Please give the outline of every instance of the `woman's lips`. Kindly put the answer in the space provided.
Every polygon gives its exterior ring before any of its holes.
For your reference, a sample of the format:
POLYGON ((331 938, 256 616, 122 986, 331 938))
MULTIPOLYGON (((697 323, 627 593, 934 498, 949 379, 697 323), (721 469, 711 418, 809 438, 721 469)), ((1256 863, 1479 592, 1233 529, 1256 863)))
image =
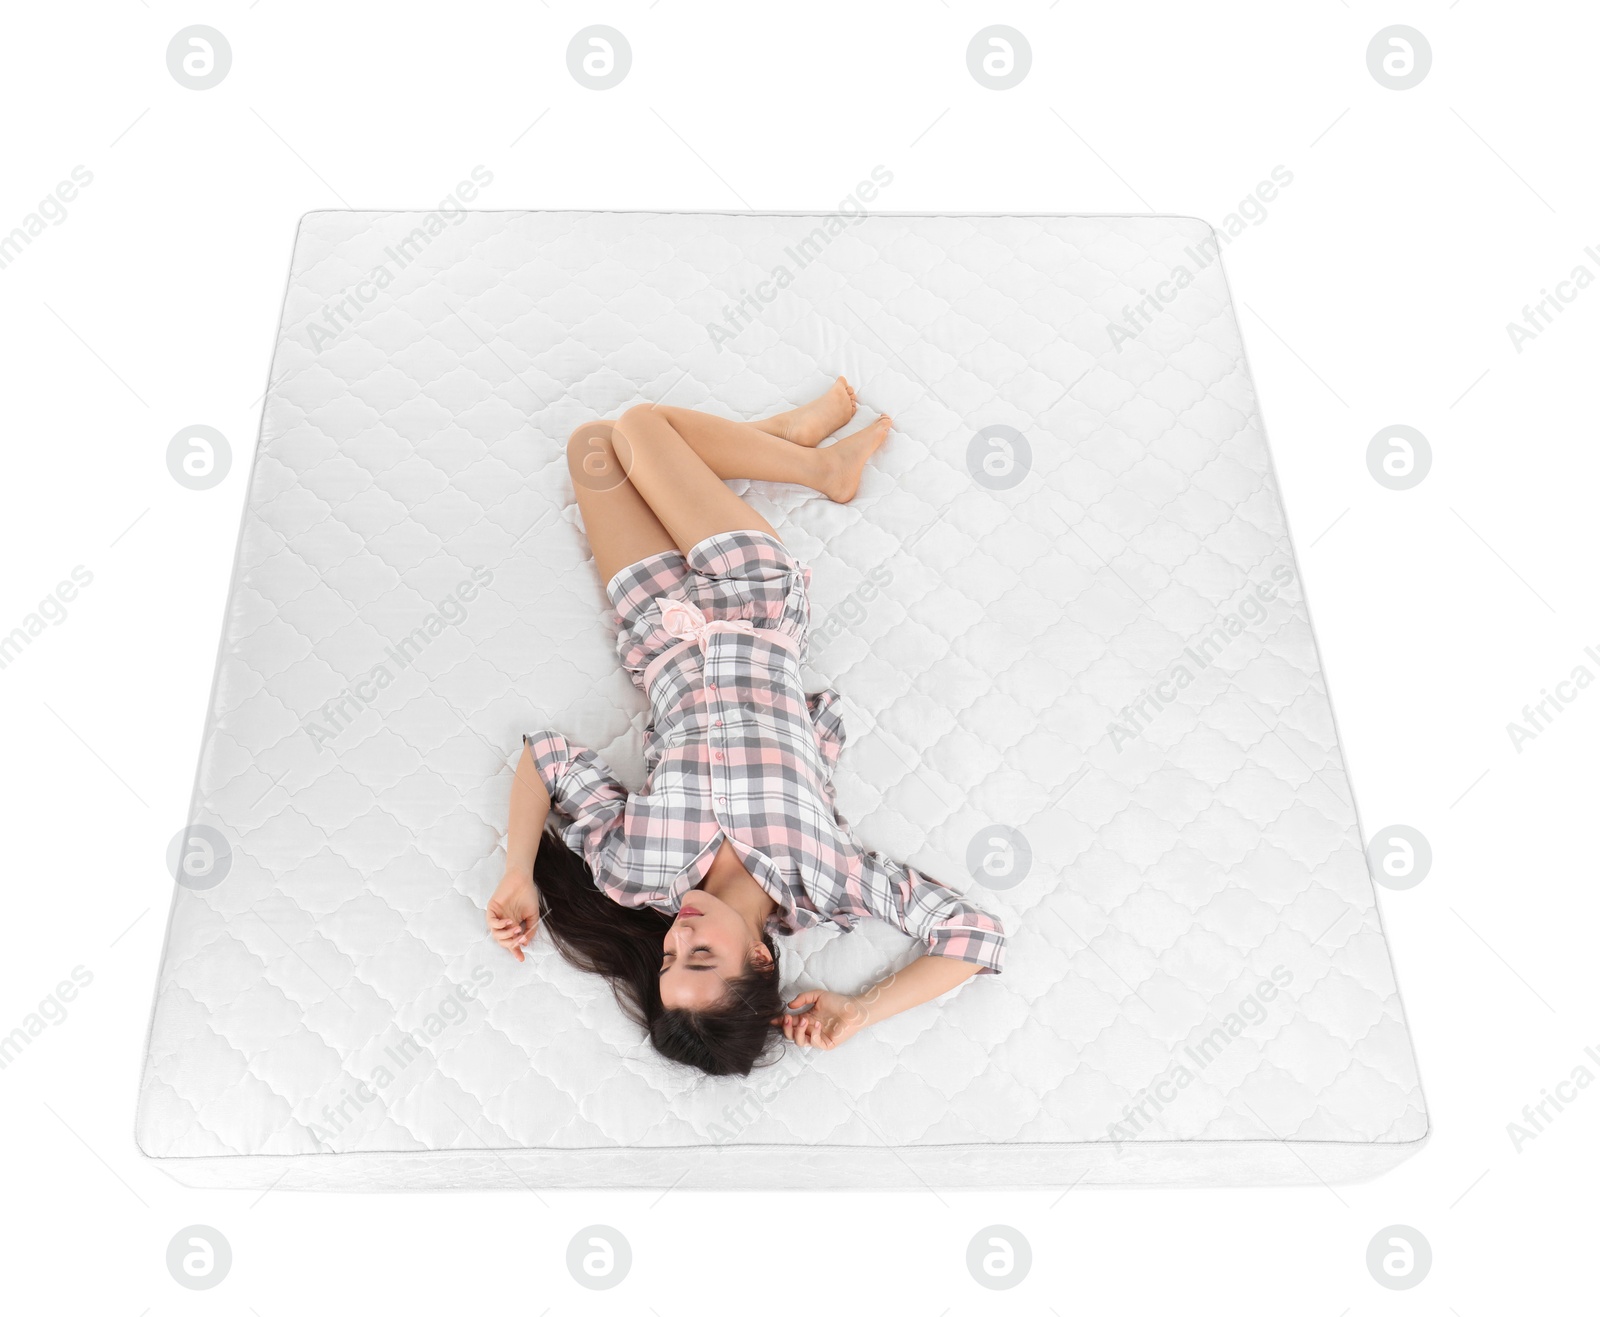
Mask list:
POLYGON ((703 912, 693 906, 685 905, 681 907, 677 917, 681 919, 688 917, 701 917, 703 912))

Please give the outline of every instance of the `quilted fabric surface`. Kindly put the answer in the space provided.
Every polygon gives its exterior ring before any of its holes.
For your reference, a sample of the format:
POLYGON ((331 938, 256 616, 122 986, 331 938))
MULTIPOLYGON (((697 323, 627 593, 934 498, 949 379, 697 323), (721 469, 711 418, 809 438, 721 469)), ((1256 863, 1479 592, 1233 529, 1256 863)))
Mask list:
MULTIPOLYGON (((1211 229, 1186 218, 475 212, 442 221, 419 213, 317 212, 300 224, 192 806, 228 849, 224 877, 176 886, 140 1093, 137 1138, 145 1153, 190 1183, 410 1187, 438 1185, 810 1185, 1286 1182, 1372 1175, 1418 1147, 1428 1120, 1251 380, 1211 229), (842 373, 897 427, 848 507, 797 488, 740 484, 814 573, 810 686, 839 690, 849 739, 836 776, 840 808, 866 844, 980 896, 1012 931, 1006 971, 876 1027, 832 1054, 792 1053, 750 1080, 709 1080, 657 1059, 596 979, 572 971, 543 943, 519 966, 486 939, 481 906, 499 877, 511 769, 524 730, 557 726, 639 786, 644 703, 619 669, 565 466, 564 439, 580 423, 653 399, 748 418, 798 405, 842 373)), ((856 989, 910 954, 907 938, 875 924, 787 943, 789 983, 856 989)))

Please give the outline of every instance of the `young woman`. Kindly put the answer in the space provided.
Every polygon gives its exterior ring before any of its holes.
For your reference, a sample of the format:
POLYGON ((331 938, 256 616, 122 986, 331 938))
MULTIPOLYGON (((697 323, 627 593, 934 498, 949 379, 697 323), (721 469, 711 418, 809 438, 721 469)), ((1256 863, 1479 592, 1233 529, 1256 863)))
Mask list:
POLYGON ((549 729, 526 735, 512 790, 505 875, 488 904, 487 923, 494 938, 520 961, 542 919, 568 961, 609 978, 622 1005, 664 1055, 712 1074, 748 1074, 781 1035, 804 1047, 835 1048, 862 1028, 948 991, 978 972, 999 972, 1006 938, 998 920, 923 873, 860 847, 835 807, 831 775, 845 740, 834 691, 806 695, 799 674, 809 626, 809 568, 791 556, 769 524, 722 481, 753 479, 799 483, 842 503, 854 499, 865 463, 890 433, 887 416, 825 448, 818 445, 855 415, 856 394, 842 377, 825 395, 796 410, 747 424, 670 406, 636 405, 616 421, 581 426, 568 443, 569 466, 586 532, 618 624, 617 654, 652 708, 644 743, 648 782, 631 796, 597 755, 549 729), (815 990, 783 1003, 773 937, 831 921, 849 929, 863 916, 886 920, 922 941, 926 954, 857 996, 815 990))

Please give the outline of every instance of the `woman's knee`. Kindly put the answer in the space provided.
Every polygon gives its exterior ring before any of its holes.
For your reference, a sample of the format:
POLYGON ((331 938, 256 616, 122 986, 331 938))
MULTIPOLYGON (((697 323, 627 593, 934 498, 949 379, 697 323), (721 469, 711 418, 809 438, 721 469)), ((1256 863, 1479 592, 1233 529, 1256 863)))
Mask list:
POLYGON ((658 405, 641 403, 630 407, 621 414, 618 421, 618 427, 630 441, 647 437, 652 433, 658 432, 662 426, 670 424, 663 411, 658 405))
POLYGON ((567 454, 570 461, 579 461, 597 449, 614 447, 611 423, 601 420, 594 420, 580 425, 572 431, 567 442, 567 454))
POLYGON ((615 428, 610 421, 596 420, 581 425, 572 432, 567 443, 568 469, 575 481, 596 488, 596 482, 606 482, 609 477, 621 471, 622 464, 617 452, 615 428))

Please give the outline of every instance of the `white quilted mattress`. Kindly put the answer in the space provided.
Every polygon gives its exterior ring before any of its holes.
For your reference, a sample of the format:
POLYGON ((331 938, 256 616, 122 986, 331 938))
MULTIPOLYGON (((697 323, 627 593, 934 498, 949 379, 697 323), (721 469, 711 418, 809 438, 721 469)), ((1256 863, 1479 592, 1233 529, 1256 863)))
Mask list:
MULTIPOLYGON (((304 217, 295 247, 193 796, 193 823, 216 829, 230 850, 225 876, 175 886, 136 1118, 142 1151, 186 1184, 350 1189, 533 1186, 873 1187, 1336 1182, 1375 1175, 1419 1148, 1429 1124, 1321 668, 1228 290, 1204 222, 1162 217, 914 216, 473 212, 443 223, 421 213, 319 212, 304 217), (1012 930, 1006 968, 824 1053, 794 1053, 748 1079, 709 1079, 661 1061, 615 1008, 604 982, 569 969, 545 942, 520 966, 486 938, 481 906, 497 880, 512 767, 525 729, 558 726, 639 785, 644 704, 617 665, 565 468, 564 439, 577 424, 653 399, 746 417, 798 404, 843 372, 897 427, 849 507, 791 488, 753 484, 747 492, 814 572, 809 685, 842 693, 849 741, 836 777, 840 808, 866 844, 980 893, 1012 930), (1021 433, 1027 449, 974 444, 993 425, 1021 433), (1127 316, 1159 284, 1148 326, 1127 316)), ((784 956, 789 982, 854 989, 908 951, 902 934, 872 925, 796 938, 784 956)))

